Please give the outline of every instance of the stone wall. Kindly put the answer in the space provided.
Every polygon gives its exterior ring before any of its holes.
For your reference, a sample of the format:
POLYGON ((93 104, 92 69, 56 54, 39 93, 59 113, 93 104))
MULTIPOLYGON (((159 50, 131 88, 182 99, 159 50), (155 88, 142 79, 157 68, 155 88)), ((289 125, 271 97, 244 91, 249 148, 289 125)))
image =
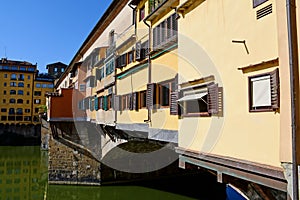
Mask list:
POLYGON ((55 140, 52 138, 50 138, 49 143, 49 184, 55 184, 92 185, 100 185, 101 181, 100 172, 100 163, 85 152, 81 147, 67 144, 68 141, 64 141, 63 139, 55 140))

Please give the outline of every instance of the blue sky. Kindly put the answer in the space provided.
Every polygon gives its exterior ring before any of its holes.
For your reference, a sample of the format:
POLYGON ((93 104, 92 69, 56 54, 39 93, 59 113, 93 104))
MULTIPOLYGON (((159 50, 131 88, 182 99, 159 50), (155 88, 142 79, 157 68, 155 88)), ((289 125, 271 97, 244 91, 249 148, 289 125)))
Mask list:
POLYGON ((60 61, 68 65, 73 57, 104 12, 108 7, 112 0, 81 0, 77 1, 71 0, 8 0, 2 2, 0 16, 0 58, 5 57, 5 48, 7 59, 26 61, 36 64, 37 62, 40 72, 46 72, 45 65, 60 61))

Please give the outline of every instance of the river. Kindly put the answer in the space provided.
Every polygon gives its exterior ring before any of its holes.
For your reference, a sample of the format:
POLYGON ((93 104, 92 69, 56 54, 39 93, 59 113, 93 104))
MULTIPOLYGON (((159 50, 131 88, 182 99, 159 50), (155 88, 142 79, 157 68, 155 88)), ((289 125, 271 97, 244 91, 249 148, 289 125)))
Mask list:
POLYGON ((88 186, 76 186, 54 185, 49 185, 47 181, 48 179, 48 156, 47 151, 41 151, 39 147, 0 147, 0 200, 63 200, 68 199, 72 200, 83 199, 92 200, 96 199, 107 200, 136 200, 141 199, 145 200, 149 199, 179 200, 198 199, 204 200, 209 199, 224 199, 224 187, 206 179, 203 181, 201 177, 175 177, 168 179, 120 185, 94 187, 88 186))

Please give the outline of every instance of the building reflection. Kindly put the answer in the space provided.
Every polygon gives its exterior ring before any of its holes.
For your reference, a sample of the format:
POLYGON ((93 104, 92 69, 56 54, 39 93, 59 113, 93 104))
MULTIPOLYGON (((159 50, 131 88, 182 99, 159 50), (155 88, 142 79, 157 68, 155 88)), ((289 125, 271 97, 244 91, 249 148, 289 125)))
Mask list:
POLYGON ((39 147, 0 147, 0 200, 39 200, 44 199, 44 194, 46 190, 47 184, 47 152, 41 152, 39 147))

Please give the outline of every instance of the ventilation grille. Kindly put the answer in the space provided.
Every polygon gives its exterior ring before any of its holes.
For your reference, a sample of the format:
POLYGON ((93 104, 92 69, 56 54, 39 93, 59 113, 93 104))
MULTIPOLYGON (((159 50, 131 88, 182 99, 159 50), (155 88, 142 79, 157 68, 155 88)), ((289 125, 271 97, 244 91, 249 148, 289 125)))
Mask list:
POLYGON ((257 11, 257 17, 256 15, 257 19, 259 19, 268 15, 272 13, 272 4, 269 5, 257 11))

